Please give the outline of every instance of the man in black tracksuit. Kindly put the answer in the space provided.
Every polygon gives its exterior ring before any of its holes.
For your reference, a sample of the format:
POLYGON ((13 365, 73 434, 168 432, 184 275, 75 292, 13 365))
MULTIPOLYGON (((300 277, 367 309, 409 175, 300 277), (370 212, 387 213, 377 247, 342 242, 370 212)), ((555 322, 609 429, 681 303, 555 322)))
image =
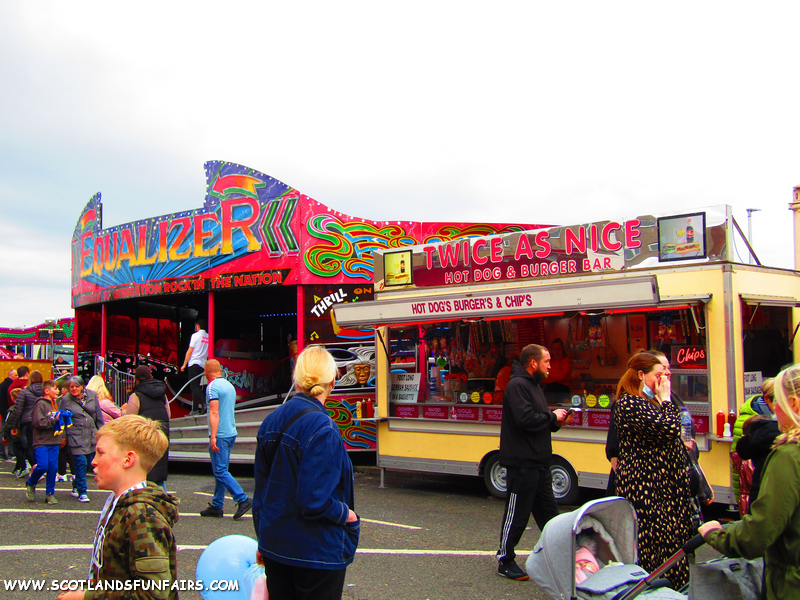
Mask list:
POLYGON ((549 371, 550 355, 546 348, 533 344, 523 347, 519 363, 514 363, 511 379, 504 392, 499 461, 507 470, 507 495, 502 526, 500 547, 497 554, 499 575, 520 581, 527 580, 528 576, 515 562, 515 547, 527 526, 529 515, 533 514, 540 531, 547 522, 558 514, 558 505, 553 493, 550 469, 552 454, 551 433, 559 430, 561 425, 568 423, 571 417, 564 408, 550 411, 541 386, 549 371))

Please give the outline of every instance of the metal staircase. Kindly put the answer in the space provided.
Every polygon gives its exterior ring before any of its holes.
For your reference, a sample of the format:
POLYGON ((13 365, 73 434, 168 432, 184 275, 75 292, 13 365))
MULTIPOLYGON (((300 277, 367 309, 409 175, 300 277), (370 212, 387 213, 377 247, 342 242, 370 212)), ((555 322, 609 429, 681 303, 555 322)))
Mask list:
MULTIPOLYGON (((170 440, 169 461, 210 462, 208 443, 208 419, 207 415, 170 419, 170 440)), ((230 463, 247 464, 253 464, 257 442, 257 432, 264 418, 279 405, 270 406, 248 409, 236 410, 235 415, 238 434, 230 459, 230 463)))

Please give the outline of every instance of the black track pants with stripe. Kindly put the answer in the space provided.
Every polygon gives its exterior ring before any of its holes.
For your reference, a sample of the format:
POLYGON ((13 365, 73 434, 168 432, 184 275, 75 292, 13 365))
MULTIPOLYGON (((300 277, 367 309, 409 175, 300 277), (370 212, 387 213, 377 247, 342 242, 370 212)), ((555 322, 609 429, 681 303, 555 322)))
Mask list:
POLYGON ((558 505, 552 490, 552 476, 549 468, 524 468, 508 467, 506 480, 508 490, 502 524, 500 547, 496 557, 501 561, 512 560, 516 557, 515 548, 524 532, 531 513, 541 531, 548 521, 559 514, 558 505))

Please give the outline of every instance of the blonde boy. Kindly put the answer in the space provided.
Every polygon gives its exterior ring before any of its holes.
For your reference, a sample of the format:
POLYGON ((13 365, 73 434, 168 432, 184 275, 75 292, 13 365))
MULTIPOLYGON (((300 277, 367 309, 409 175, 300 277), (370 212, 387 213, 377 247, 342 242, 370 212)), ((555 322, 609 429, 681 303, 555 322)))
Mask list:
POLYGON ((165 599, 178 599, 178 591, 170 589, 177 578, 176 544, 172 529, 178 518, 177 502, 159 487, 146 481, 147 473, 167 449, 168 441, 157 422, 137 415, 125 415, 102 426, 95 434, 97 444, 96 455, 92 463, 98 488, 112 491, 102 511, 95 536, 89 575, 90 590, 68 592, 58 596, 59 600, 114 598, 123 597, 165 599), (134 586, 132 590, 122 594, 112 585, 103 584, 112 580, 128 582, 134 586))

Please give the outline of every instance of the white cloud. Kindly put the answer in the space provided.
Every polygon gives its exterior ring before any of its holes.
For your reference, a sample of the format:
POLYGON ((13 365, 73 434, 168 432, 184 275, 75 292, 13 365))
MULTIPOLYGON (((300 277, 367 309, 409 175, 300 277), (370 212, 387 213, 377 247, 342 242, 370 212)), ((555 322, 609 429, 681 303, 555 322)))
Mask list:
POLYGON ((36 325, 49 318, 64 318, 72 315, 70 304, 70 257, 69 250, 65 253, 64 248, 69 248, 69 237, 51 235, 44 224, 39 228, 31 228, 27 225, 14 225, 3 221, 0 226, 0 313, 4 316, 3 327, 16 327, 36 325))

